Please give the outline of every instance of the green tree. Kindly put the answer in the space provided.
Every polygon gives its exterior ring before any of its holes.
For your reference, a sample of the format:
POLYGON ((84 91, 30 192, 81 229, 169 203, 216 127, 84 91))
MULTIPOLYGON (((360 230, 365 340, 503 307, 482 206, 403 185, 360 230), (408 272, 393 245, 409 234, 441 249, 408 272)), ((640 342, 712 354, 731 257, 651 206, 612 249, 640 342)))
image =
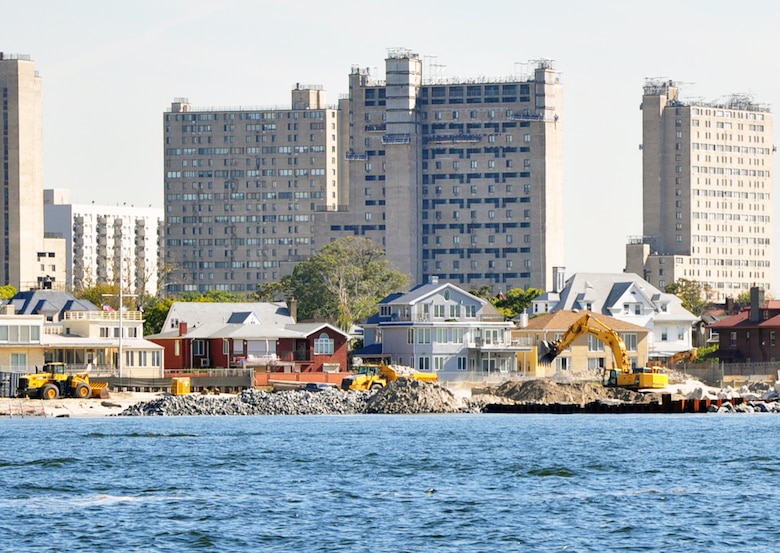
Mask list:
POLYGON ((675 295, 682 300, 682 306, 687 310, 697 316, 700 316, 712 304, 708 301, 708 297, 711 290, 710 286, 695 280, 691 280, 682 278, 673 283, 667 285, 664 291, 675 295))
POLYGON ((223 290, 212 289, 204 293, 196 292, 189 292, 181 296, 178 301, 189 302, 198 302, 231 303, 246 302, 248 298, 244 295, 223 290))
POLYGON ((531 305, 533 300, 543 294, 543 290, 532 288, 525 290, 521 288, 514 288, 509 290, 506 294, 500 294, 491 299, 491 303, 504 315, 505 319, 510 320, 528 309, 531 305))
POLYGON ((294 297, 298 304, 298 319, 324 319, 344 330, 349 330, 356 321, 363 320, 376 312, 378 302, 390 293, 406 287, 407 279, 403 274, 393 269, 382 250, 369 239, 357 237, 345 237, 326 245, 322 250, 305 261, 298 263, 292 273, 282 278, 279 282, 264 286, 255 294, 256 298, 265 300, 294 297))
POLYGON ((470 290, 469 293, 473 295, 481 298, 490 300, 492 295, 492 287, 489 285, 483 285, 478 288, 470 290))
POLYGON ((148 295, 144 297, 143 307, 144 329, 143 331, 145 336, 160 333, 171 306, 174 300, 170 298, 161 298, 148 295))
MULTIPOLYGON (((89 301, 100 308, 103 305, 107 305, 116 310, 119 310, 119 288, 118 284, 99 283, 89 287, 84 287, 74 291, 74 297, 89 301)), ((124 305, 127 307, 127 303, 124 305)))
POLYGON ((14 297, 18 292, 18 291, 14 286, 10 284, 5 285, 0 287, 0 299, 8 300, 14 297))

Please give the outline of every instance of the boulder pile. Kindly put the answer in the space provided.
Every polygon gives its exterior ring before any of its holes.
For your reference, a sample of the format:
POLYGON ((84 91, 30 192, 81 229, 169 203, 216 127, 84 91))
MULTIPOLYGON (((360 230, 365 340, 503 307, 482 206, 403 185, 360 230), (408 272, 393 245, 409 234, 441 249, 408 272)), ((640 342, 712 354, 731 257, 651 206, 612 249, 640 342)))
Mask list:
POLYGON ((334 388, 317 392, 295 391, 268 392, 255 389, 244 391, 236 395, 205 396, 192 394, 184 396, 163 395, 154 400, 133 405, 121 412, 118 416, 177 416, 210 415, 234 416, 249 415, 293 415, 324 414, 341 415, 371 413, 384 414, 398 414, 449 413, 466 411, 469 407, 465 401, 454 397, 447 389, 437 384, 401 379, 390 383, 380 391, 346 391, 334 388))
MULTIPOLYGON (((156 399, 131 406, 121 412, 118 416, 265 415, 296 415, 319 414, 339 415, 360 414, 417 414, 481 412, 486 405, 500 403, 533 404, 574 404, 583 406, 594 402, 643 403, 659 402, 660 396, 654 393, 641 393, 619 388, 607 388, 596 382, 576 382, 564 383, 543 379, 509 382, 470 397, 457 397, 448 389, 438 384, 410 379, 400 379, 377 391, 345 391, 334 387, 317 392, 296 390, 271 392, 256 389, 248 390, 236 395, 207 396, 192 394, 184 396, 162 395, 156 399)), ((692 399, 732 399, 738 397, 745 401, 735 406, 728 402, 722 405, 719 412, 780 412, 777 386, 757 385, 736 390, 730 389, 716 390, 711 388, 688 385, 687 389, 666 390, 674 396, 692 399)))

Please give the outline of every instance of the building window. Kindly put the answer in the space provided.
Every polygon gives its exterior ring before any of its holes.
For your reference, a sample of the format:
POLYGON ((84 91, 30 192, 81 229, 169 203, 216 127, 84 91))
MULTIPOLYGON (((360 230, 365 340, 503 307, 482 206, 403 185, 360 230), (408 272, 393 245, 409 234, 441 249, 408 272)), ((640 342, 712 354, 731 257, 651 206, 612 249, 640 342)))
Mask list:
POLYGON ((624 342, 627 351, 633 351, 631 352, 637 351, 637 336, 634 332, 621 335, 624 342))
POLYGON ((204 356, 205 346, 204 340, 193 340, 192 347, 194 357, 195 356, 204 356))
POLYGON ((588 351, 594 352, 598 352, 605 351, 605 346, 604 342, 592 335, 588 335, 588 351))
POLYGON ((332 355, 334 352, 334 340, 329 337, 328 334, 323 332, 314 342, 314 353, 322 355, 332 355))

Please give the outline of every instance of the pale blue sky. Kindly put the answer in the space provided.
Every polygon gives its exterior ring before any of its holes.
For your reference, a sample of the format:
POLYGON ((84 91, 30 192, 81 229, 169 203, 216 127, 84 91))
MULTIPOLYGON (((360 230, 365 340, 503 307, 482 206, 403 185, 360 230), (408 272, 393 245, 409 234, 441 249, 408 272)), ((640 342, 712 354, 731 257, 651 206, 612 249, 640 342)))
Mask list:
POLYGON ((118 2, 103 0, 0 0, 0 52, 30 54, 44 80, 45 187, 71 189, 74 202, 162 206, 162 115, 175 97, 188 97, 195 106, 289 106, 290 89, 296 82, 323 85, 330 104, 347 91, 347 76, 352 66, 370 67, 381 78, 387 49, 401 46, 419 54, 444 77, 509 76, 531 59, 551 58, 564 83, 566 262, 567 276, 575 272, 621 272, 624 266, 626 237, 641 235, 641 93, 645 77, 663 77, 683 82, 682 96, 716 100, 733 93, 751 93, 756 101, 777 110, 780 82, 778 67, 780 4, 770 1, 582 1, 537 2, 496 0, 491 2, 396 0, 271 1, 259 0, 173 0, 118 2))

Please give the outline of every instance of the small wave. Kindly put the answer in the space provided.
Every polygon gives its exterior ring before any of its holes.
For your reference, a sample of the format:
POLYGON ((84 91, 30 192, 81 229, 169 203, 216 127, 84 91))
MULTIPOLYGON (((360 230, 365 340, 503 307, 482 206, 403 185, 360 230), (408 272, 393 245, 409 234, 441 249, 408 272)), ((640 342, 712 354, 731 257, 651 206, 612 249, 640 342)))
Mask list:
POLYGON ((87 437, 94 438, 198 438, 202 436, 198 434, 182 433, 169 433, 147 432, 143 433, 135 432, 123 434, 92 432, 87 434, 87 437))
POLYGON ((576 475, 575 472, 565 467, 547 467, 545 468, 532 469, 528 471, 529 476, 546 477, 573 477, 576 475))
POLYGON ((37 466, 47 468, 58 468, 77 463, 79 459, 68 457, 61 458, 43 459, 38 459, 25 462, 18 464, 21 466, 37 466))

